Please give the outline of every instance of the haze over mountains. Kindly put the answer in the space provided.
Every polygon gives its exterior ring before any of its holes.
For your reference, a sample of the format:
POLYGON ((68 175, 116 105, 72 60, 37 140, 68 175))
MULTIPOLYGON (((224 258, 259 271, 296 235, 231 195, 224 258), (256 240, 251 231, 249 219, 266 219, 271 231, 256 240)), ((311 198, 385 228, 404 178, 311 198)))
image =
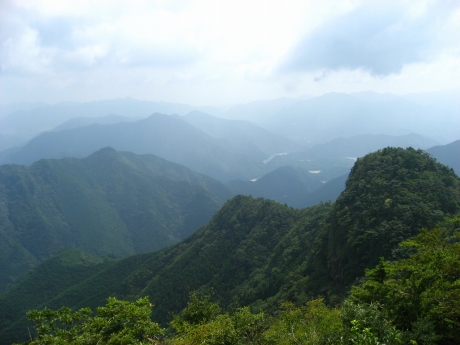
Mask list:
MULTIPOLYGON (((83 158, 104 147, 141 154, 150 153, 232 185, 240 193, 271 198, 296 207, 310 206, 328 196, 333 200, 343 188, 343 182, 357 158, 381 148, 389 146, 427 149, 448 141, 457 134, 459 116, 451 116, 459 110, 454 92, 399 96, 391 94, 381 94, 369 91, 351 94, 326 94, 320 97, 304 97, 300 99, 283 99, 253 102, 222 109, 207 107, 195 108, 189 105, 121 99, 86 103, 60 103, 52 106, 41 104, 17 104, 4 108, 1 131, 4 137, 24 133, 38 135, 21 147, 10 147, 0 153, 0 161, 4 164, 31 164, 39 159, 70 157, 83 158), (328 185, 329 193, 317 191, 325 182, 340 178, 333 192, 328 185), (149 114, 149 109, 161 110, 166 114, 149 114), (51 130, 40 134, 45 127, 51 130)), ((456 160, 450 155, 437 154, 441 161, 455 168, 456 160)))
MULTIPOLYGON (((61 103, 51 106, 47 105, 29 109, 25 103, 21 106, 25 109, 10 113, 15 108, 7 109, 0 121, 0 134, 3 148, 11 150, 0 153, 4 163, 29 163, 40 158, 61 157, 67 155, 76 155, 82 157, 104 146, 117 146, 111 143, 80 153, 65 148, 60 152, 41 157, 37 154, 32 154, 29 147, 23 149, 30 152, 13 156, 18 149, 13 149, 14 142, 24 145, 27 137, 37 136, 42 131, 70 129, 96 123, 109 124, 147 117, 156 111, 166 114, 187 115, 178 117, 221 142, 218 144, 238 153, 263 161, 276 154, 296 152, 340 137, 349 138, 358 135, 402 135, 417 134, 433 140, 429 142, 411 143, 414 147, 427 148, 438 143, 444 144, 458 139, 456 129, 459 123, 458 108, 453 100, 447 102, 453 106, 448 109, 435 101, 422 105, 410 102, 401 96, 369 92, 354 94, 330 94, 301 100, 287 99, 254 102, 232 107, 226 110, 208 107, 201 107, 201 113, 190 111, 197 108, 186 105, 171 104, 163 102, 148 102, 129 99, 83 103, 61 103), (239 117, 256 123, 259 127, 247 122, 226 121, 221 117, 235 117, 236 113, 239 117)), ((87 137, 82 131, 81 140, 86 141, 87 137)), ((376 145, 372 145, 364 153, 372 151, 376 145)), ((446 92, 445 98, 451 99, 451 93, 446 92)), ((394 144, 381 141, 382 146, 394 144)), ((144 147, 141 153, 151 152, 144 147)))
POLYGON ((185 114, 197 108, 188 105, 160 102, 142 101, 130 98, 120 99, 81 103, 75 102, 64 102, 51 105, 34 103, 30 104, 26 102, 2 106, 2 110, 0 113, 0 150, 6 149, 12 146, 20 146, 38 134, 45 131, 49 131, 69 120, 75 118, 97 118, 106 116, 110 114, 132 118, 144 118, 155 112, 159 112, 170 115, 173 114, 185 114))
POLYGON ((132 99, 119 99, 84 103, 66 102, 51 105, 32 103, 22 103, 3 105, 0 118, 0 150, 22 145, 41 132, 51 130, 69 119, 81 117, 90 118, 107 116, 111 114, 133 118, 146 117, 155 112, 171 115, 173 114, 184 115, 196 110, 223 118, 245 120, 272 131, 311 146, 320 143, 324 143, 339 136, 347 137, 359 134, 381 134, 398 135, 415 133, 432 138, 443 144, 456 140, 458 134, 452 126, 460 124, 457 116, 460 110, 457 90, 426 94, 412 94, 404 96, 366 92, 351 94, 342 94, 332 93, 305 99, 283 99, 252 102, 233 106, 227 109, 221 109, 214 107, 195 107, 190 105, 161 102, 151 102, 132 99))
POLYGON ((190 289, 216 289, 222 301, 229 306, 237 300, 253 307, 274 309, 284 298, 305 301, 317 294, 325 293, 330 304, 343 299, 345 289, 382 255, 392 255, 399 242, 417 233, 421 226, 432 226, 446 215, 453 215, 459 208, 458 178, 450 168, 459 173, 459 140, 444 144, 457 135, 458 118, 448 115, 456 110, 412 103, 395 95, 370 93, 332 94, 298 100, 288 99, 257 102, 219 110, 214 108, 194 109, 190 106, 123 100, 26 108, 3 117, 2 133, 11 139, 36 135, 21 147, 9 147, 0 154, 0 255, 0 306, 7 312, 0 315, 0 327, 8 339, 17 339, 24 321, 18 313, 43 305, 98 306, 107 294, 128 298, 147 293, 158 306, 155 315, 165 321, 169 312, 182 309, 190 289), (26 286, 36 279, 57 294, 53 297, 36 296, 26 286), (350 223, 363 222, 372 251, 366 250, 355 228, 347 229, 350 223), (22 293, 32 300, 26 306, 16 307, 22 293), (426 154, 413 149, 424 149, 450 169, 438 164, 426 154), (147 113, 151 106, 160 107, 167 113, 147 113), (51 269, 50 286, 42 280, 51 269), (317 243, 301 249, 296 243, 317 243), (385 236, 389 228, 399 230, 385 236), (186 281, 185 285, 178 284, 178 278, 186 281), (249 120, 236 119, 246 114, 249 120), (285 271, 298 278, 283 275, 285 271))
POLYGON ((268 129, 302 143, 306 143, 311 145, 327 142, 339 136, 349 137, 360 134, 378 134, 401 135, 415 133, 433 138, 439 141, 452 141, 456 139, 457 133, 454 128, 449 128, 447 123, 458 125, 460 120, 454 118, 455 112, 446 110, 423 106, 401 99, 378 102, 365 101, 351 95, 331 93, 318 97, 298 102, 280 111, 270 120, 262 125, 268 129))
POLYGON ((460 337, 460 34, 460 1, 313 0, 295 1, 142 1, 2 0, 0 10, 0 345, 86 344, 231 345, 401 345, 458 345, 460 337))

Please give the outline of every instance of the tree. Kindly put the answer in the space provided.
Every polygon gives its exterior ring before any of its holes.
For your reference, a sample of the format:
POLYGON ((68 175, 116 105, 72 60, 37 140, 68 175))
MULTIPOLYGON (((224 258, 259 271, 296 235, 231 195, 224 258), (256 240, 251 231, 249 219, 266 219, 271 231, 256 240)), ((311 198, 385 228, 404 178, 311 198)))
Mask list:
POLYGON ((329 309, 324 303, 323 299, 316 299, 309 301, 305 306, 297 307, 291 302, 286 302, 281 305, 281 310, 278 317, 272 321, 270 328, 265 332, 264 337, 266 344, 281 345, 295 345, 300 344, 309 345, 338 343, 340 334, 342 331, 342 322, 340 316, 340 311, 337 309, 329 309))
POLYGON ((163 331, 157 323, 152 322, 150 318, 153 305, 149 303, 148 296, 133 302, 122 301, 110 296, 106 305, 98 308, 93 317, 90 308, 86 308, 73 312, 67 306, 55 311, 46 308, 40 311, 34 310, 27 313, 27 317, 36 324, 37 337, 23 344, 38 345, 48 344, 53 345, 70 344, 74 345, 93 344, 152 344, 163 331))
POLYGON ((181 315, 176 315, 171 323, 172 328, 178 332, 166 343, 174 345, 192 345, 196 344, 221 345, 252 344, 262 344, 261 336, 265 328, 265 318, 263 313, 253 314, 248 307, 237 308, 232 314, 226 312, 222 313, 218 303, 211 301, 210 295, 199 295, 193 292, 190 295, 190 300, 187 307, 182 311, 181 315))
POLYGON ((374 303, 381 306, 381 311, 403 334, 403 339, 407 342, 414 340, 421 344, 456 344, 460 338, 460 236, 445 237, 440 229, 430 231, 424 230, 412 240, 403 242, 402 246, 416 249, 416 253, 405 259, 395 262, 388 262, 382 259, 379 265, 375 268, 366 272, 367 280, 360 286, 353 286, 349 300, 355 303, 364 304, 374 303))

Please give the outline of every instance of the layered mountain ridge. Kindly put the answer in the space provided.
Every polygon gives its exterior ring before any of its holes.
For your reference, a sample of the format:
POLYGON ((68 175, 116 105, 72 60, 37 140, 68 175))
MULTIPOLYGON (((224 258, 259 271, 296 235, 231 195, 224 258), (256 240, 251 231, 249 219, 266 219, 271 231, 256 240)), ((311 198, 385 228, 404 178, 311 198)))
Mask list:
POLYGON ((310 208, 298 210, 272 201, 244 196, 237 196, 228 201, 212 218, 210 222, 181 243, 157 252, 133 256, 123 260, 101 263, 86 276, 80 276, 78 284, 62 288, 51 298, 39 297, 41 293, 31 288, 28 281, 39 280, 45 290, 50 283, 37 267, 0 299, 0 310, 6 310, 0 316, 3 339, 18 339, 26 326, 20 315, 26 310, 46 305, 52 308, 67 305, 73 308, 102 305, 108 295, 131 300, 147 294, 154 305, 154 320, 167 323, 169 313, 181 310, 185 306, 190 290, 213 291, 226 307, 234 305, 250 305, 255 310, 275 310, 281 301, 290 300, 300 304, 320 295, 333 305, 341 301, 351 283, 363 276, 365 268, 373 267, 381 255, 389 259, 405 254, 398 250, 397 244, 421 231, 421 227, 433 227, 446 217, 460 212, 460 178, 450 169, 438 163, 422 150, 387 148, 372 153, 357 161, 348 178, 345 190, 334 204, 326 203, 310 208), (24 298, 29 302, 18 308, 17 303, 24 298))

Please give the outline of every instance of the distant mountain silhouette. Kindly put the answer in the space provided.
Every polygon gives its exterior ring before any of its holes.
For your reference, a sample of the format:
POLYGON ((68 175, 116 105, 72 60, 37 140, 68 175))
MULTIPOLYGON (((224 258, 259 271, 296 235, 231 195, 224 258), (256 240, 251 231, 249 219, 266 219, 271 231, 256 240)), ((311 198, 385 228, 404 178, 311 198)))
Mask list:
POLYGON ((319 188, 315 190, 308 194, 300 195, 292 202, 292 206, 300 208, 309 207, 316 205, 322 202, 327 202, 329 201, 334 202, 338 197, 345 189, 345 184, 349 174, 345 174, 328 181, 319 188))
POLYGON ((15 146, 21 146, 29 140, 42 132, 51 130, 64 122, 73 118, 84 117, 93 118, 106 116, 112 114, 133 118, 145 118, 153 113, 158 112, 170 115, 175 114, 185 114, 196 109, 200 109, 214 111, 213 107, 195 107, 190 105, 165 102, 157 102, 137 100, 132 98, 120 98, 116 99, 80 103, 78 102, 67 102, 57 103, 52 105, 40 103, 18 103, 5 106, 0 117, 0 138, 4 137, 0 142, 0 151, 15 146), (5 146, 1 146, 3 141, 5 146))
POLYGON ((363 95, 354 96, 350 94, 330 93, 318 97, 297 102, 278 111, 276 115, 268 118, 267 122, 259 124, 269 130, 301 143, 313 145, 327 142, 338 137, 348 137, 356 135, 371 134, 403 135, 413 133, 417 133, 434 139, 440 142, 455 140, 458 134, 457 128, 460 123, 460 116, 452 116, 452 112, 428 106, 419 105, 402 98, 391 99, 391 97, 386 101, 363 100, 363 95))
POLYGON ((221 116, 227 118, 232 119, 245 120, 250 121, 256 124, 264 123, 278 112, 283 109, 299 101, 299 100, 291 98, 277 98, 279 99, 267 100, 259 100, 243 104, 234 105, 222 113, 221 116))
POLYGON ((460 176, 460 140, 458 140, 446 145, 441 145, 432 147, 426 150, 429 153, 441 163, 450 167, 453 168, 456 174, 460 176))
POLYGON ((313 191, 323 186, 323 184, 315 174, 312 174, 299 167, 285 166, 277 169, 269 173, 254 181, 245 181, 237 180, 229 182, 229 185, 239 193, 246 195, 251 195, 255 197, 262 197, 275 200, 282 203, 285 203, 291 206, 298 206, 296 201, 300 198, 305 197, 313 191))
POLYGON ((324 144, 317 145, 309 149, 297 152, 293 152, 282 155, 276 156, 267 163, 268 170, 273 170, 277 167, 290 165, 303 167, 307 171, 318 171, 318 177, 323 181, 328 181, 342 175, 347 174, 357 158, 362 157, 370 152, 390 146, 406 148, 409 147, 425 149, 436 144, 436 141, 416 134, 412 134, 399 136, 383 135, 358 135, 348 138, 336 138, 324 144))
POLYGON ((199 130, 195 127, 177 118, 162 114, 156 113, 145 119, 133 122, 104 125, 95 124, 88 126, 54 132, 46 132, 33 139, 22 148, 5 159, 3 163, 30 164, 42 158, 84 157, 101 148, 109 146, 121 151, 128 151, 140 154, 154 154, 170 161, 184 165, 196 171, 215 178, 221 181, 227 181, 237 178, 249 179, 263 174, 265 167, 262 162, 258 162, 246 156, 226 148, 216 139, 199 130))
POLYGON ((245 195, 250 195, 254 197, 262 197, 274 200, 292 207, 301 208, 310 207, 318 204, 322 202, 335 201, 340 194, 345 188, 345 184, 348 174, 342 175, 326 182, 322 182, 317 174, 312 174, 299 167, 286 166, 277 169, 263 176, 259 179, 252 181, 247 181, 235 180, 228 183, 237 193, 245 195))
POLYGON ((68 129, 70 129, 87 126, 93 124, 113 124, 123 122, 131 122, 136 121, 142 119, 139 117, 134 118, 112 114, 101 117, 81 117, 73 118, 59 125, 52 130, 57 131, 68 129))
POLYGON ((312 158, 317 158, 326 156, 331 157, 362 157, 369 153, 388 146, 405 148, 409 147, 425 149, 438 143, 434 140, 430 139, 417 134, 412 133, 407 135, 396 136, 381 134, 373 135, 369 134, 363 135, 358 135, 348 138, 341 137, 334 139, 327 143, 317 145, 305 151, 308 156, 312 158))
POLYGON ((217 117, 198 111, 193 111, 180 118, 211 136, 219 140, 224 146, 258 160, 262 161, 274 154, 282 152, 292 152, 300 150, 304 147, 291 140, 263 129, 247 121, 237 120, 230 120, 217 117))

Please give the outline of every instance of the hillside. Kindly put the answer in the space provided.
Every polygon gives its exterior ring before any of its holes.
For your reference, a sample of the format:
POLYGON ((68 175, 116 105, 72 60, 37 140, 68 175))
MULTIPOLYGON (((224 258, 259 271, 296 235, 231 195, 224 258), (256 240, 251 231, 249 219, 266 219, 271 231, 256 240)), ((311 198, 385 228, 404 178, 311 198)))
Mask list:
POLYGON ((139 154, 153 154, 172 162, 184 165, 193 170, 225 182, 237 178, 252 178, 261 174, 265 168, 262 162, 258 162, 246 156, 233 151, 223 146, 215 139, 191 125, 175 117, 157 113, 145 119, 127 123, 120 123, 103 125, 98 124, 55 132, 46 132, 33 139, 22 148, 8 157, 3 163, 30 164, 42 158, 84 157, 99 149, 109 146, 121 151, 127 151, 139 154))
MULTIPOLYGON (((340 302, 353 282, 364 275, 364 269, 375 265, 381 255, 389 259, 405 254, 396 250, 397 243, 419 233, 423 227, 432 227, 447 216, 460 211, 460 179, 448 168, 438 163, 420 150, 387 148, 368 155, 357 161, 348 178, 345 189, 335 204, 325 203, 301 211, 267 200, 241 196, 231 199, 212 217, 211 221, 183 242, 155 253, 139 255, 103 264, 97 272, 92 271, 76 285, 62 290, 52 299, 37 298, 43 293, 34 289, 26 282, 29 276, 47 285, 47 277, 38 273, 40 265, 6 294, 0 298, 0 310, 13 310, 21 294, 28 293, 27 303, 21 305, 22 310, 46 306, 54 308, 64 305, 76 307, 103 305, 107 295, 131 300, 147 294, 154 305, 154 320, 166 322, 170 312, 177 312, 185 307, 189 290, 214 291, 225 307, 236 305, 251 305, 254 310, 275 310, 282 301, 288 300, 303 303, 316 296, 323 296, 331 305, 340 302)), ((20 334, 24 335, 25 323, 17 317, 3 314, 0 318, 1 332, 12 339, 20 334)))
POLYGON ((393 258, 399 254, 393 251, 398 243, 417 234, 422 227, 432 228, 448 214, 455 214, 460 208, 459 179, 451 169, 438 163, 427 154, 420 150, 385 148, 368 155, 354 166, 347 181, 345 190, 336 201, 329 222, 330 233, 328 237, 328 263, 330 274, 337 283, 348 284, 364 272, 364 268, 376 265, 380 257, 393 258))
POLYGON ((14 165, 0 166, 0 266, 0 291, 37 264, 65 247, 74 247, 100 256, 124 257, 136 253, 153 251, 180 241, 208 222, 212 215, 232 193, 226 186, 210 178, 193 172, 186 168, 151 155, 140 156, 130 153, 120 153, 107 147, 83 159, 40 160, 29 167, 14 165))

